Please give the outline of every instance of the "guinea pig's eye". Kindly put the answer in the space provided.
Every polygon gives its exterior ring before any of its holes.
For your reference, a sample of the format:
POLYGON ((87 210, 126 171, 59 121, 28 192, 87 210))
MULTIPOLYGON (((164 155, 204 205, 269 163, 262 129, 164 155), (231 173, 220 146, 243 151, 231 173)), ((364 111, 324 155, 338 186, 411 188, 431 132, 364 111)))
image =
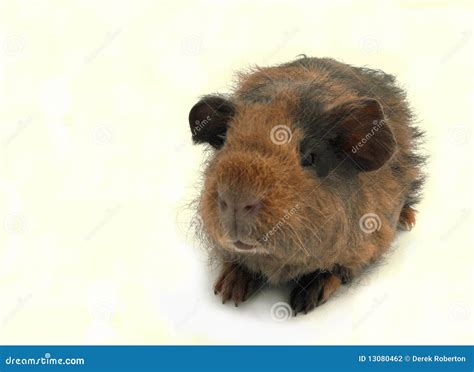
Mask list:
POLYGON ((309 153, 307 154, 302 154, 301 157, 301 165, 304 167, 312 166, 314 163, 315 158, 313 153, 309 153))

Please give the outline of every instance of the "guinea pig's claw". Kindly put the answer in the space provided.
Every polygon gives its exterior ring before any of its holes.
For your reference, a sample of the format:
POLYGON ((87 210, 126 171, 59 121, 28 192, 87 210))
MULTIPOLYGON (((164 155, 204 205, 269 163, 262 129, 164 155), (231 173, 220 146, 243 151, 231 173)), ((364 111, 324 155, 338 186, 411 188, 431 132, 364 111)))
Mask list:
POLYGON ((245 301, 262 286, 264 282, 261 278, 250 272, 244 267, 234 264, 224 266, 220 276, 215 285, 214 292, 221 295, 223 304, 228 300, 232 300, 236 306, 245 301))
POLYGON ((325 303, 330 295, 341 285, 341 279, 335 275, 325 272, 317 271, 317 272, 306 275, 299 279, 296 286, 291 293, 290 300, 290 307, 294 310, 295 316, 299 313, 307 314, 310 311, 316 307, 325 303))
POLYGON ((416 215, 417 211, 409 206, 405 205, 402 209, 399 219, 398 223, 398 227, 400 230, 409 231, 415 226, 416 219, 416 215))

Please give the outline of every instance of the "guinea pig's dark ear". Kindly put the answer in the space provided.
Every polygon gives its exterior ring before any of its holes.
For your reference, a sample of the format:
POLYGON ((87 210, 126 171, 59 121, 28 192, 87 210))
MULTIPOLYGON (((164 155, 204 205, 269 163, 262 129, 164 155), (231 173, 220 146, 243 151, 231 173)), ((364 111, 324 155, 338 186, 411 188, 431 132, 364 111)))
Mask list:
POLYGON ((393 134, 385 119, 384 113, 382 108, 378 101, 373 99, 363 99, 341 105, 334 108, 327 113, 332 123, 333 133, 331 141, 331 145, 335 147, 336 152, 342 153, 351 159, 359 171, 371 171, 379 169, 389 160, 396 148, 396 142, 393 134))
POLYGON ((189 122, 192 135, 192 139, 194 143, 207 143, 217 149, 221 148, 224 144, 228 121, 232 118, 235 112, 235 107, 230 101, 218 96, 206 96, 193 106, 189 114, 189 122))

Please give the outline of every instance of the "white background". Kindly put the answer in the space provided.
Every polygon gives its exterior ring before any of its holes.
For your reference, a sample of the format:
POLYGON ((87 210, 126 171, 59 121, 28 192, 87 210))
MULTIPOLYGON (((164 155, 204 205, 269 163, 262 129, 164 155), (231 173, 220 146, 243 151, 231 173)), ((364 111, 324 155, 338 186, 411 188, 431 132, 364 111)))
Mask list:
POLYGON ((199 343, 252 344, 473 344, 472 157, 472 6, 467 1, 361 2, 233 1, 224 2, 156 1, 48 1, 44 2, 0 1, 0 343, 195 344, 199 343), (253 64, 265 66, 289 61, 302 53, 316 57, 329 56, 352 64, 379 68, 398 77, 427 135, 425 149, 430 155, 427 184, 414 231, 399 235, 391 253, 375 268, 350 288, 341 289, 328 303, 307 315, 277 322, 271 315, 272 305, 288 299, 288 290, 270 289, 238 308, 221 304, 211 289, 215 276, 189 225, 194 210, 188 204, 198 196, 203 147, 192 146, 186 115, 201 94, 229 91, 234 73, 253 64))

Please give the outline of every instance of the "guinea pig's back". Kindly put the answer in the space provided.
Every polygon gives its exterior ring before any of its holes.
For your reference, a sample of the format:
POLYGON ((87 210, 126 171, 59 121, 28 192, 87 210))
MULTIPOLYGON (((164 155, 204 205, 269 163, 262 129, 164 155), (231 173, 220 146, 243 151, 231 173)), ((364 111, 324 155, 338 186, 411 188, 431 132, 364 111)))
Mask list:
POLYGON ((396 80, 393 76, 382 71, 361 67, 356 67, 328 58, 313 58, 303 57, 291 62, 276 66, 262 68, 258 67, 248 72, 240 74, 237 88, 235 92, 236 97, 246 103, 269 103, 278 96, 292 100, 309 98, 328 109, 343 103, 360 98, 373 98, 379 101, 388 117, 395 117, 401 121, 410 121, 411 113, 405 99, 405 92, 397 86, 396 80))
POLYGON ((371 69, 364 67, 356 67, 328 58, 309 58, 304 56, 291 62, 276 66, 262 68, 258 67, 239 75, 237 88, 233 96, 243 104, 262 103, 270 104, 274 100, 286 100, 291 102, 297 110, 310 111, 313 103, 317 110, 328 110, 341 104, 364 98, 372 98, 377 100, 383 108, 387 124, 391 129, 397 143, 397 150, 391 158, 385 171, 379 173, 381 177, 390 176, 408 187, 407 204, 415 204, 418 200, 418 190, 422 184, 423 180, 420 168, 424 161, 423 157, 418 154, 417 147, 422 134, 413 123, 413 115, 407 102, 405 91, 397 85, 395 77, 380 70, 371 69))

